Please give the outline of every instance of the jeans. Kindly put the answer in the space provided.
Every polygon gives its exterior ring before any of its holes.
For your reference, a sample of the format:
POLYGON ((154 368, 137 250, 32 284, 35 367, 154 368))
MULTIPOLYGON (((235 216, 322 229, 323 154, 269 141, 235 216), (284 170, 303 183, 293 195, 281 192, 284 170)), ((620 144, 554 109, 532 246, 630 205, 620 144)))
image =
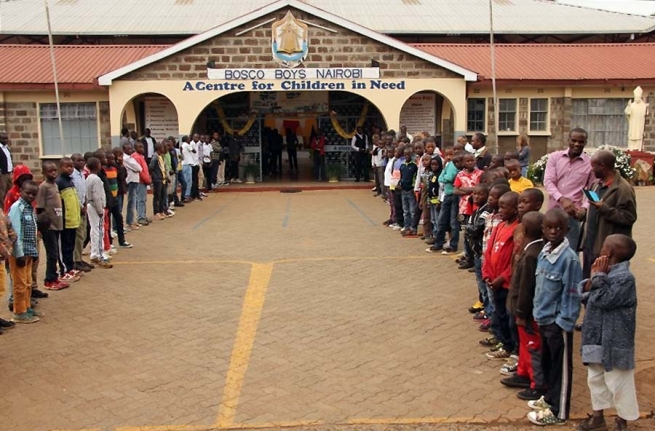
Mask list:
POLYGON ((580 240, 581 233, 580 222, 572 217, 569 217, 569 230, 566 236, 569 241, 569 246, 570 244, 571 249, 577 253, 578 249, 578 244, 580 240))
POLYGON ((413 232, 415 232, 414 223, 416 212, 416 207, 417 207, 415 195, 413 190, 405 191, 407 190, 402 190, 402 203, 404 223, 404 228, 413 232))
POLYGON ((42 233, 42 238, 46 252, 46 264, 45 281, 46 283, 58 281, 58 275, 57 266, 59 259, 59 247, 60 231, 48 230, 42 233))
POLYGON ((438 222, 440 211, 440 204, 435 204, 429 203, 430 217, 432 224, 432 236, 436 239, 437 232, 438 222))
POLYGON ((132 183, 128 183, 127 203, 126 220, 127 225, 133 225, 135 222, 134 218, 134 214, 136 207, 137 193, 139 184, 137 181, 132 183))
POLYGON ((182 190, 183 198, 187 199, 191 197, 192 181, 192 166, 187 164, 183 165, 182 176, 183 174, 184 181, 180 181, 183 185, 182 190))
POLYGON ((313 163, 314 179, 319 182, 325 178, 325 156, 320 154, 318 151, 314 151, 313 156, 313 163))
POLYGON ((434 245, 437 247, 443 247, 445 240, 445 234, 449 226, 451 236, 449 249, 457 250, 458 246, 459 238, 460 224, 458 219, 459 205, 459 197, 453 194, 451 195, 446 195, 442 202, 439 216, 437 232, 434 245))
POLYGON ((492 318, 498 323, 498 332, 495 337, 503 344, 503 348, 508 352, 513 352, 516 346, 514 346, 509 324, 509 315, 507 312, 506 304, 508 293, 508 289, 502 288, 502 287, 494 291, 494 313, 492 318))
POLYGON ((200 198, 199 183, 199 176, 200 166, 198 165, 194 165, 196 166, 191 166, 191 176, 192 174, 191 183, 191 198, 200 198))
POLYGON ((137 209, 138 220, 146 220, 146 212, 147 190, 147 186, 142 183, 138 183, 137 194, 136 200, 137 199, 136 205, 137 209))
MULTIPOLYGON (((119 213, 121 214, 122 219, 122 215, 124 203, 124 195, 123 195, 118 194, 117 197, 116 201, 119 213)), ((114 217, 112 220, 112 229, 117 232, 117 219, 114 217)))
POLYGON ((163 214, 165 210, 166 201, 166 188, 164 184, 158 180, 153 183, 153 214, 163 214))
POLYGON ((524 176, 522 177, 527 178, 528 166, 522 166, 521 169, 521 176, 524 176))
MULTIPOLYGON (((108 210, 112 219, 112 223, 114 224, 118 239, 120 244, 125 244, 124 229, 124 224, 123 220, 122 213, 119 209, 119 205, 115 205, 108 210)), ((112 242, 111 237, 110 238, 110 242, 112 242)))

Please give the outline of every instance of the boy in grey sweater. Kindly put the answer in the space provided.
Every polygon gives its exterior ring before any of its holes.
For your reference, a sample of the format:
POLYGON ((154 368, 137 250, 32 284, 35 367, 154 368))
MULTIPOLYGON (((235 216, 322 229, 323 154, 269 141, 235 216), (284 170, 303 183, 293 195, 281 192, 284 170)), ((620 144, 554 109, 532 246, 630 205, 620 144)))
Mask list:
POLYGON ((90 236, 91 252, 90 257, 92 263, 103 268, 112 268, 111 263, 103 257, 103 240, 104 218, 104 211, 106 204, 106 196, 103 182, 98 175, 100 168, 100 160, 95 157, 90 157, 87 162, 87 168, 90 173, 86 179, 87 199, 87 212, 90 228, 90 236))
POLYGON ((634 240, 626 235, 616 234, 607 237, 597 258, 591 268, 591 278, 581 282, 582 300, 587 307, 582 328, 582 360, 588 367, 588 385, 590 389, 593 415, 579 425, 578 431, 595 431, 607 429, 603 413, 604 409, 615 408, 618 416, 615 421, 615 430, 627 430, 627 421, 639 419, 639 414, 634 379, 636 310, 637 302, 635 277, 629 270, 630 260, 635 254, 637 245, 634 240))

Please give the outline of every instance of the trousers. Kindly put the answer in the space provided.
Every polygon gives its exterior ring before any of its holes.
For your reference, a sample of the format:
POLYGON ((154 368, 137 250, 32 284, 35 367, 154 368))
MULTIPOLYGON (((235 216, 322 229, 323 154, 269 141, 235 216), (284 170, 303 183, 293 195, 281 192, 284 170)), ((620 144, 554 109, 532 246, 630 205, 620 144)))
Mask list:
POLYGON ((138 220, 146 220, 146 213, 147 191, 147 186, 143 183, 139 183, 137 189, 137 212, 138 220))
POLYGON ((593 411, 598 411, 613 408, 615 408, 618 416, 625 420, 633 421, 639 418, 639 412, 634 379, 634 370, 628 370, 614 369, 607 372, 602 364, 588 364, 588 371, 587 381, 590 391, 593 411))
POLYGON ((519 340, 519 358, 517 372, 518 375, 530 378, 532 390, 545 390, 546 386, 541 364, 541 339, 538 326, 532 319, 526 320, 526 326, 518 326, 519 340))
POLYGON ((76 241, 77 228, 73 229, 65 229, 61 231, 60 236, 60 260, 59 258, 60 274, 62 276, 66 273, 74 269, 74 253, 76 241))
POLYGON ((573 366, 572 361, 573 334, 565 331, 555 323, 539 327, 542 343, 541 362, 545 381, 548 387, 545 397, 545 401, 549 404, 554 415, 563 420, 568 419, 570 408, 573 366))
POLYGON ((104 212, 99 215, 91 204, 87 204, 88 221, 90 226, 90 240, 91 248, 90 259, 102 259, 103 247, 104 212))
POLYGON ((75 236, 75 241, 73 257, 74 262, 83 262, 83 254, 84 244, 87 234, 87 228, 88 222, 86 213, 82 214, 80 226, 76 229, 75 236))
POLYGON ((445 240, 445 235, 449 228, 451 237, 449 248, 453 250, 457 250, 459 241, 460 224, 458 219, 459 205, 459 197, 453 194, 451 195, 445 195, 440 210, 437 232, 435 239, 435 245, 438 247, 444 246, 445 240))
POLYGON ((134 215, 136 208, 137 194, 139 183, 137 182, 131 182, 133 183, 128 183, 127 188, 127 199, 126 222, 129 227, 135 223, 134 215))
POLYGON ((13 310, 14 314, 23 314, 31 307, 30 298, 31 300, 32 270, 33 257, 25 257, 26 265, 23 267, 19 267, 16 259, 14 256, 10 256, 9 263, 10 272, 13 284, 13 310))
POLYGON ((60 231, 48 230, 43 232, 42 236, 44 247, 46 251, 46 263, 45 282, 56 282, 58 279, 58 275, 57 266, 60 258, 59 247, 59 243, 60 231))
POLYGON ((401 195, 402 199, 403 217, 404 223, 403 225, 405 229, 415 232, 416 229, 414 225, 414 221, 416 213, 416 207, 417 207, 415 195, 413 190, 403 190, 401 195))

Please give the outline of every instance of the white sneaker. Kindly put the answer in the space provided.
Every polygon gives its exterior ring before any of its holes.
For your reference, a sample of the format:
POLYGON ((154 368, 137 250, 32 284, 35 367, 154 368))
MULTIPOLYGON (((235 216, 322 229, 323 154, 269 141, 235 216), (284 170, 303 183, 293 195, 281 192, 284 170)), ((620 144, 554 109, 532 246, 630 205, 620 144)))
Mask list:
POLYGON ((394 232, 395 231, 399 231, 403 229, 399 226, 397 225, 393 227, 394 232))
POLYGON ((239 179, 237 179, 232 182, 239 184, 240 184, 243 182, 239 179))
POLYGON ((110 253, 104 252, 102 254, 102 259, 107 260, 111 260, 113 256, 110 253))
POLYGON ((375 191, 378 189, 376 187, 372 187, 371 191, 375 191))
POLYGON ((503 375, 508 376, 512 376, 516 374, 518 367, 518 363, 513 361, 505 364, 500 368, 500 374, 503 375))
POLYGON ((111 236, 112 240, 114 238, 116 238, 117 234, 115 230, 111 230, 111 236))
POLYGON ((546 410, 550 408, 549 404, 545 402, 545 400, 544 395, 537 400, 534 400, 528 401, 528 407, 532 409, 533 410, 546 410))
POLYGON ((388 227, 392 229, 397 226, 399 226, 395 223, 391 223, 393 224, 389 224, 388 227))

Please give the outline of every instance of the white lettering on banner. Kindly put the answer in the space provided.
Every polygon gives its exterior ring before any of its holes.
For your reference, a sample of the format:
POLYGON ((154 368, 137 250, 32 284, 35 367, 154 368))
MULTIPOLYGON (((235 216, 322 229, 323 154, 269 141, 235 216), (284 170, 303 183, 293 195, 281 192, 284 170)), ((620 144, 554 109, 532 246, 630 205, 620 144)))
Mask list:
POLYGON ((431 135, 436 135, 436 95, 432 93, 419 93, 410 97, 405 103, 400 112, 400 125, 406 127, 409 134, 415 134, 426 131, 431 135))
POLYGON ((380 80, 361 81, 353 80, 348 83, 316 80, 289 80, 270 82, 264 82, 253 80, 247 88, 244 82, 225 81, 227 82, 216 83, 201 81, 186 81, 182 91, 290 91, 327 90, 406 90, 406 83, 404 80, 391 82, 380 80))
POLYGON ((380 77, 380 72, 379 68, 315 68, 293 69, 225 69, 207 68, 208 79, 213 80, 285 80, 308 79, 376 79, 380 77))
POLYGON ((159 141, 164 138, 170 136, 179 136, 179 131, 178 118, 176 109, 172 102, 165 97, 159 96, 145 97, 145 127, 150 129, 153 137, 159 141))

